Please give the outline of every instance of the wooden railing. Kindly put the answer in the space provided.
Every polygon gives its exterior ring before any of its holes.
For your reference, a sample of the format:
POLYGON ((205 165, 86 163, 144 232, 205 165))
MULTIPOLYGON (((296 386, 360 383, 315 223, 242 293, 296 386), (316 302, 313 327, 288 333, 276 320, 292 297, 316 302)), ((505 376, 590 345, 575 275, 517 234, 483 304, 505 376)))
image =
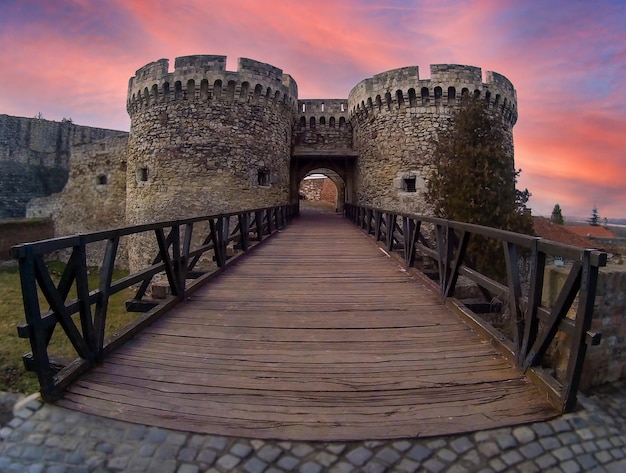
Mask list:
POLYGON ((606 266, 607 253, 595 250, 578 248, 531 236, 481 226, 412 214, 402 213, 346 203, 343 214, 385 247, 386 251, 398 253, 407 268, 413 267, 417 258, 431 260, 436 268, 434 281, 443 300, 486 336, 510 359, 534 381, 544 388, 553 404, 563 412, 574 409, 587 346, 600 344, 600 334, 590 332, 599 267, 606 266), (506 283, 502 283, 476 270, 467 253, 468 244, 473 235, 500 242, 504 250, 503 261, 506 283), (550 307, 541 306, 546 262, 549 257, 563 258, 571 263, 568 276, 554 304, 550 307), (554 373, 540 367, 556 336, 570 338, 570 350, 564 378, 558 380, 554 373), (454 298, 459 276, 464 276, 474 282, 487 296, 484 303, 465 303, 454 298), (505 302, 503 310, 509 312, 507 336, 478 314, 493 310, 493 299, 505 302), (529 271, 523 286, 520 266, 522 252, 529 271))
POLYGON ((37 373, 43 399, 53 400, 81 373, 98 363, 108 354, 177 303, 183 300, 199 286, 217 274, 255 245, 285 226, 298 212, 298 203, 231 213, 133 226, 106 231, 56 238, 12 247, 12 256, 19 261, 19 266, 26 322, 18 327, 18 336, 29 339, 32 351, 23 356, 26 368, 37 373), (143 234, 147 247, 159 248, 150 266, 117 280, 112 279, 121 237, 143 234), (132 322, 105 341, 105 330, 109 297, 127 288, 136 288, 135 297, 126 304, 127 310, 143 313, 132 322), (51 336, 58 323, 76 351, 77 358, 63 367, 52 361, 48 350, 51 336), (99 273, 98 289, 90 290, 88 280, 87 253, 99 243, 106 245, 99 273), (59 281, 56 285, 45 262, 50 255, 69 250, 70 255, 59 281), (170 294, 161 299, 145 297, 156 275, 161 276, 170 294), (200 259, 212 261, 208 270, 198 270, 200 259), (39 298, 40 292, 50 308, 42 313, 39 298), (71 292, 76 294, 76 299, 67 300, 71 292))

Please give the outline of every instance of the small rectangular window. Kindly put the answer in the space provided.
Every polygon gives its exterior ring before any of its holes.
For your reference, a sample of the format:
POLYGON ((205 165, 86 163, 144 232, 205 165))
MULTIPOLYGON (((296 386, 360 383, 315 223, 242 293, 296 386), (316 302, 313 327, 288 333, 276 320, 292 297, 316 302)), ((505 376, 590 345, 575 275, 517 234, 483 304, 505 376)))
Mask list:
POLYGON ((141 167, 136 169, 136 178, 137 182, 144 182, 148 181, 148 168, 146 167, 141 167))
POLYGON ((269 186, 270 184, 270 174, 268 170, 264 169, 260 169, 258 172, 258 185, 261 186, 269 186))
POLYGON ((408 192, 416 192, 416 177, 408 177, 403 179, 403 191, 408 192))

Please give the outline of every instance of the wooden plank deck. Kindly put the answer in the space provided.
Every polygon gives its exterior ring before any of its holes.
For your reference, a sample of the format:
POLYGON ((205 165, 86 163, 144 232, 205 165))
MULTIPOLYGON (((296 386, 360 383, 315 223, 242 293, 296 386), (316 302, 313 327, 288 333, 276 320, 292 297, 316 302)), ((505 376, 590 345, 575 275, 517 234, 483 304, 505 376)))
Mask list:
POLYGON ((246 258, 178 306, 73 385, 57 404, 76 410, 127 421, 194 432, 246 437, 322 441, 396 438, 452 434, 543 420, 558 414, 527 379, 438 300, 436 296, 383 253, 369 238, 339 216, 326 214, 305 215, 246 258))

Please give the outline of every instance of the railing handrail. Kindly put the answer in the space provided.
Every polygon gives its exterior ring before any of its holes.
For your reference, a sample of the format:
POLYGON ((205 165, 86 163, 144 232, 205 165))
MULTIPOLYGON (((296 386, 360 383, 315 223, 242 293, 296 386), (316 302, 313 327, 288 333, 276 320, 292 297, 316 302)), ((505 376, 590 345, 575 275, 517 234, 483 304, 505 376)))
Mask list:
POLYGON ((401 248, 405 267, 412 267, 418 252, 436 262, 439 292, 443 300, 456 307, 461 314, 485 334, 524 371, 543 385, 554 404, 563 412, 574 408, 587 346, 600 343, 600 335, 590 331, 599 268, 606 265, 607 253, 596 249, 584 249, 536 237, 498 229, 440 218, 346 203, 344 209, 344 215, 378 241, 382 241, 388 251, 401 248), (466 276, 480 287, 507 300, 514 340, 508 341, 487 322, 481 319, 469 308, 453 298, 459 275, 466 276), (507 283, 498 282, 467 264, 466 249, 471 235, 478 235, 501 242, 504 249, 507 283), (546 353, 550 344, 559 331, 570 337, 572 342, 565 379, 561 382, 535 368, 546 353), (552 307, 543 307, 541 303, 546 257, 563 257, 573 263, 563 287, 552 307), (518 266, 518 247, 530 252, 531 277, 527 296, 523 295, 518 266), (421 230, 422 223, 432 224, 434 231, 430 245, 421 230), (569 319, 567 315, 576 297, 579 299, 575 319, 569 319))
MULTIPOLYGON (((182 219, 158 221, 154 222, 114 228, 98 231, 84 233, 80 232, 70 235, 57 237, 14 245, 11 249, 11 256, 15 259, 19 259, 27 248, 32 250, 34 254, 48 253, 75 246, 79 241, 80 237, 84 239, 85 243, 91 243, 99 241, 107 240, 111 238, 152 231, 159 228, 165 228, 177 225, 182 225, 191 224, 218 218, 228 218, 237 216, 246 213, 251 213, 259 211, 266 211, 285 206, 268 206, 259 208, 249 209, 234 212, 211 214, 182 219)), ((289 204, 286 206, 292 206, 295 204, 289 204)))
POLYGON ((163 221, 49 239, 17 245, 12 248, 12 256, 19 261, 20 276, 26 323, 18 326, 18 336, 29 339, 32 351, 24 355, 25 368, 37 372, 43 398, 52 401, 82 372, 98 363, 109 353, 213 277, 239 257, 227 255, 227 246, 234 242, 242 254, 254 246, 252 241, 261 242, 282 228, 299 213, 298 203, 163 221), (155 235, 158 251, 151 264, 134 273, 114 281, 113 274, 120 238, 125 236, 151 233, 155 235), (134 298, 127 302, 127 310, 146 313, 105 341, 105 328, 109 296, 135 285, 139 285, 134 298), (56 324, 61 325, 79 357, 59 372, 52 365, 47 347, 56 324), (90 291, 88 283, 87 245, 105 241, 106 247, 100 268, 98 288, 90 291), (71 250, 71 255, 58 284, 54 284, 43 257, 58 250, 71 250), (164 271, 171 296, 157 301, 144 298, 153 276, 164 271), (201 272, 194 270, 201 257, 211 251, 218 270, 201 272), (42 313, 38 297, 39 290, 50 304, 50 310, 42 313), (198 235, 194 235, 194 224, 208 223, 209 231, 198 235), (71 288, 75 283, 77 299, 67 300, 71 288), (73 321, 73 314, 80 314, 80 325, 73 321), (231 220, 237 220, 234 229, 230 229, 231 220))

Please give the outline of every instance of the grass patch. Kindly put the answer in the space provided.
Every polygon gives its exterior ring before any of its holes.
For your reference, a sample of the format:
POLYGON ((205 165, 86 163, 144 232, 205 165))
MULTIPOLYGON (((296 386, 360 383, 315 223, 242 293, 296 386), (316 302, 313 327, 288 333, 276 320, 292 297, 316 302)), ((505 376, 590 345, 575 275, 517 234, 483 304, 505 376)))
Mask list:
MULTIPOLYGON (((17 267, 0 268, 0 391, 13 391, 28 394, 40 390, 36 375, 25 370, 22 360, 22 355, 30 350, 30 344, 28 339, 18 338, 16 326, 25 322, 19 274, 17 267)), ((125 301, 133 296, 132 289, 127 289, 112 296, 109 301, 106 326, 105 337, 109 336, 136 318, 137 314, 125 312, 125 301)), ((65 357, 76 358, 76 353, 61 327, 57 325, 51 340, 48 351, 50 355, 65 357)), ((47 264, 53 279, 57 284, 65 266, 62 262, 51 262, 47 264)), ((90 290, 97 288, 99 276, 96 268, 90 268, 89 283, 90 290)), ((46 312, 49 307, 43 296, 40 296, 40 305, 42 312, 46 312)), ((113 280, 119 279, 129 273, 115 270, 113 280)), ((77 313, 74 318, 76 324, 80 329, 80 324, 77 313)), ((68 299, 75 299, 74 287, 68 299)))

